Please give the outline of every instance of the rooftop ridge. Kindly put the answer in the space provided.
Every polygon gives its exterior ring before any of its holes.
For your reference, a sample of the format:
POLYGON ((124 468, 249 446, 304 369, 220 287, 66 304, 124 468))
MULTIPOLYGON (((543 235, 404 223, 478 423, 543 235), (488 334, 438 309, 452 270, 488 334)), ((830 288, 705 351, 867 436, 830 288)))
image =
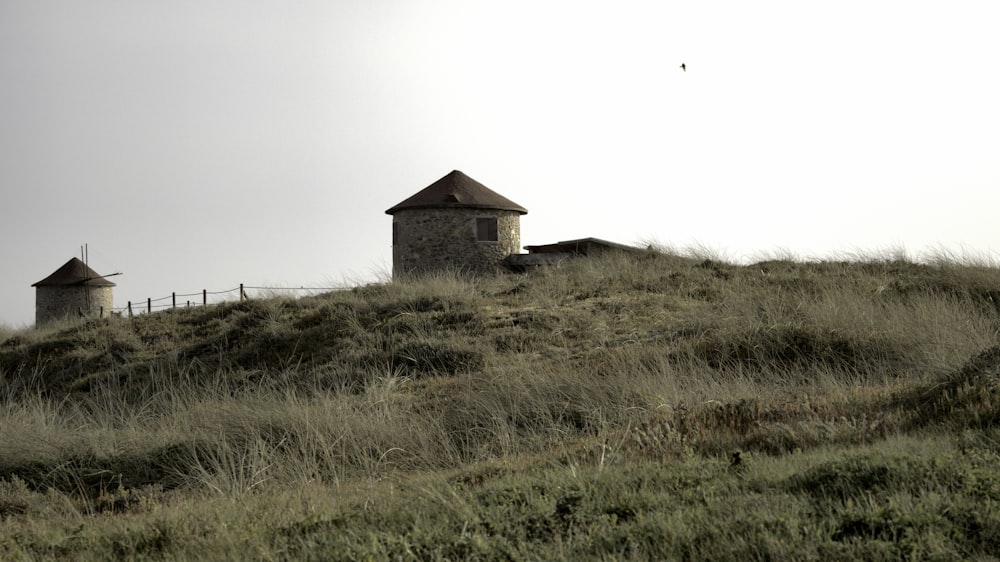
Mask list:
POLYGON ((112 287, 116 285, 113 282, 109 281, 89 267, 88 265, 78 258, 74 257, 50 275, 42 280, 32 284, 32 287, 84 285, 98 287, 112 287))
POLYGON ((423 208, 479 208, 515 211, 521 214, 527 214, 527 209, 494 191, 458 170, 454 170, 427 187, 384 212, 391 215, 400 210, 423 208))

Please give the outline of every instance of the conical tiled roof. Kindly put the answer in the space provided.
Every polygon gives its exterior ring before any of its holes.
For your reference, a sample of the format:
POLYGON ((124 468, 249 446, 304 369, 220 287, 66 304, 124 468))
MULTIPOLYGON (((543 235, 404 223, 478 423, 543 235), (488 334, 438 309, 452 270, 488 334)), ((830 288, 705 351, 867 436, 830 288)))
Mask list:
POLYGON ((33 284, 32 287, 51 286, 64 286, 81 285, 85 284, 89 286, 102 287, 112 287, 116 285, 101 276, 79 259, 74 257, 61 267, 49 276, 42 280, 33 284))
POLYGON ((419 208, 478 208, 515 211, 521 214, 526 214, 528 210, 486 187, 458 170, 455 170, 385 212, 391 215, 400 210, 419 208))

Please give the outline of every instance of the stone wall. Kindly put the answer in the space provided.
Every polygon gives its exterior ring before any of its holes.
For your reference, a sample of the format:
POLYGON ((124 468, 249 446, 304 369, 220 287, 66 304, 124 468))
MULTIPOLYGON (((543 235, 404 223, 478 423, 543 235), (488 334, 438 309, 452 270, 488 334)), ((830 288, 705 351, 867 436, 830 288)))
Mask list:
POLYGON ((109 316, 113 307, 113 292, 112 287, 89 287, 81 285, 70 286, 46 286, 36 287, 36 326, 70 317, 77 317, 81 316, 96 317, 100 315, 102 307, 104 316, 109 316))
POLYGON ((453 208, 435 209, 407 209, 398 211, 392 216, 397 238, 393 246, 393 277, 430 271, 451 270, 480 274, 493 273, 500 269, 502 261, 508 256, 520 252, 520 212, 487 209, 453 208), (497 242, 478 242, 476 235, 476 218, 493 217, 497 219, 497 242))

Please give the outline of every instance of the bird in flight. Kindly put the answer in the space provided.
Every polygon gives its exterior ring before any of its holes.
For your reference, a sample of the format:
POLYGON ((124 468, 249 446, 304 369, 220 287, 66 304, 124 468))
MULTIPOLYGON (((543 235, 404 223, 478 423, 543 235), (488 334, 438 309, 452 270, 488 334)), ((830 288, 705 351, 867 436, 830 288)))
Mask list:
POLYGON ((683 62, 680 66, 681 69, 686 72, 686 64, 684 63, 683 62))

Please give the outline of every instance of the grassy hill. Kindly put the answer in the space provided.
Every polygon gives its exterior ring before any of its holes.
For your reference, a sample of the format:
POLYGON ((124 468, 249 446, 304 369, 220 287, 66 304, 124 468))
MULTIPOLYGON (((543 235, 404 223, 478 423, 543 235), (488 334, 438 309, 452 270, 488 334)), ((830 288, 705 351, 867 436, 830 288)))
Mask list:
POLYGON ((161 559, 476 560, 684 559, 689 560, 994 559, 1000 548, 1000 269, 986 265, 865 258, 849 262, 770 261, 747 266, 651 252, 647 255, 581 260, 527 274, 473 280, 445 275, 403 283, 375 284, 303 299, 271 298, 28 330, 0 331, 0 553, 4 560, 143 558, 161 559))

